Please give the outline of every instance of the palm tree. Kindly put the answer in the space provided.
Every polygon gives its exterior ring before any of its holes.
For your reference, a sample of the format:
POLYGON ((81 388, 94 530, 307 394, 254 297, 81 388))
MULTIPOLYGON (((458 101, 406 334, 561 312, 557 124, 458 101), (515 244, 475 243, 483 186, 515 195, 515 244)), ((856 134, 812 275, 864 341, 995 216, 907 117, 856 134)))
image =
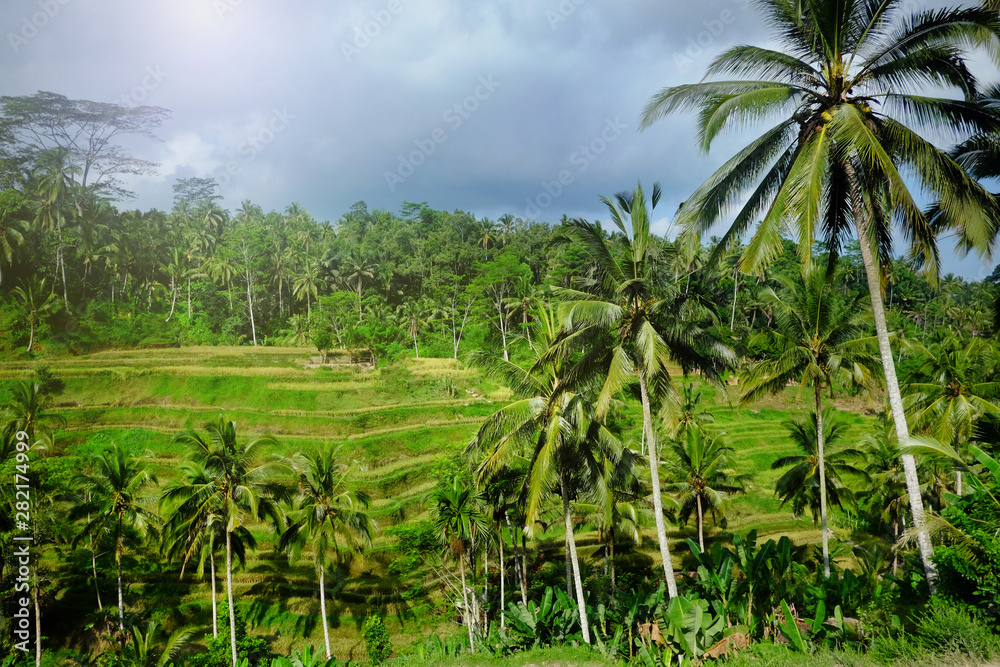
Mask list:
POLYGON ((500 230, 497 223, 485 218, 477 224, 477 243, 483 247, 484 251, 488 251, 490 245, 495 245, 500 234, 500 230))
POLYGON ((311 320, 311 299, 317 298, 319 289, 326 286, 326 282, 319 276, 318 265, 314 262, 307 262, 293 285, 293 295, 297 297, 299 301, 303 300, 307 300, 307 319, 311 320))
MULTIPOLYGON (((800 453, 779 458, 770 467, 775 470, 792 466, 776 481, 776 493, 782 500, 782 506, 790 501, 794 515, 801 515, 807 508, 812 514, 814 526, 818 523, 821 507, 819 470, 820 459, 816 445, 821 441, 817 436, 817 415, 811 412, 805 421, 789 420, 784 423, 794 444, 800 453)), ((825 487, 828 502, 840 507, 849 502, 853 502, 853 493, 845 481, 849 476, 868 480, 868 474, 854 463, 863 460, 863 451, 841 443, 846 436, 847 424, 838 418, 835 408, 826 407, 820 419, 824 433, 822 440, 825 444, 825 487)))
POLYGON ((340 560, 371 545, 371 537, 377 525, 362 510, 370 505, 370 497, 362 491, 351 490, 348 485, 349 467, 339 461, 339 448, 327 446, 301 454, 301 464, 297 463, 299 482, 299 497, 294 511, 290 516, 291 523, 279 539, 279 549, 288 551, 291 559, 297 559, 306 543, 310 543, 319 580, 321 614, 327 658, 332 658, 327 618, 325 590, 325 575, 330 549, 334 550, 340 560))
POLYGON ((165 264, 160 263, 161 268, 168 277, 170 281, 171 303, 170 311, 165 322, 169 322, 174 313, 176 301, 180 286, 180 284, 184 279, 189 278, 192 272, 188 265, 188 262, 184 252, 179 248, 175 247, 170 249, 169 261, 165 264))
MULTIPOLYGON (((1000 413, 1000 382, 994 382, 996 349, 987 341, 978 337, 966 341, 950 336, 943 341, 934 342, 926 346, 919 343, 910 344, 916 354, 919 365, 911 371, 902 389, 910 419, 909 426, 916 432, 932 436, 941 442, 951 444, 959 454, 960 447, 970 439, 974 422, 983 415, 1000 413)), ((956 470, 956 493, 962 494, 961 470, 956 470)))
POLYGON ((413 340, 415 353, 415 357, 419 359, 419 351, 417 337, 420 330, 429 324, 430 319, 434 317, 436 310, 430 300, 412 299, 400 305, 397 309, 397 315, 399 320, 413 340))
POLYGON ((54 148, 43 152, 39 158, 34 176, 37 180, 37 193, 41 201, 36 218, 36 223, 48 231, 56 231, 58 240, 57 255, 57 270, 61 270, 64 292, 64 303, 68 308, 67 283, 65 265, 65 245, 63 234, 65 211, 69 205, 68 198, 75 185, 75 176, 81 172, 71 161, 72 156, 69 150, 64 148, 54 148))
MULTIPOLYGON (((23 208, 20 198, 12 191, 0 193, 0 256, 8 265, 13 262, 15 249, 24 242, 24 236, 25 226, 24 222, 16 217, 23 208)), ((0 270, 0 282, 2 282, 2 270, 0 270)))
POLYGON ((468 546, 475 538, 476 534, 487 530, 486 518, 479 509, 479 497, 472 488, 461 486, 457 478, 450 484, 440 485, 432 492, 430 499, 432 520, 439 535, 459 564, 463 604, 462 612, 467 626, 470 644, 470 652, 474 652, 473 618, 470 610, 464 562, 468 546))
MULTIPOLYGON (((168 508, 163 531, 165 554, 169 559, 180 556, 182 563, 179 579, 183 579, 188 562, 196 557, 198 561, 198 573, 203 577, 205 561, 208 560, 212 603, 212 624, 213 638, 218 636, 218 622, 216 582, 216 552, 225 541, 226 526, 221 498, 217 497, 211 502, 202 502, 202 494, 216 482, 202 462, 189 460, 181 464, 181 476, 166 485, 160 500, 161 509, 168 508)), ((241 565, 245 565, 246 545, 255 546, 255 540, 244 525, 233 531, 231 542, 233 555, 241 565)))
MULTIPOLYGON (((778 49, 739 45, 718 56, 708 69, 708 77, 734 75, 735 80, 711 81, 665 88, 651 99, 642 116, 643 129, 671 113, 692 110, 699 112, 698 140, 706 152, 722 130, 777 117, 779 122, 735 155, 689 197, 679 212, 679 222, 688 233, 704 233, 736 204, 743 203, 717 249, 720 254, 760 221, 740 260, 740 270, 757 276, 782 248, 782 235, 790 225, 798 237, 801 261, 808 266, 818 226, 822 228, 832 263, 852 230, 859 241, 898 442, 905 443, 909 434, 895 370, 882 299, 882 276, 892 257, 893 223, 900 224, 914 257, 936 271, 938 260, 936 233, 953 228, 961 248, 987 252, 997 227, 997 203, 955 160, 918 133, 923 130, 936 139, 940 128, 959 138, 998 127, 995 117, 967 99, 980 88, 966 65, 969 47, 997 47, 1000 24, 995 8, 954 8, 910 14, 903 0, 832 3, 818 1, 763 0, 758 4, 778 37, 778 49), (933 221, 915 204, 908 181, 933 194, 939 214, 933 221)), ((932 592, 936 576, 929 537, 923 529, 923 509, 914 457, 903 455, 908 491, 925 571, 932 592)))
POLYGON ((353 288, 357 295, 358 299, 358 305, 359 319, 363 318, 361 305, 364 285, 373 280, 375 275, 376 267, 375 263, 368 258, 352 251, 348 257, 344 262, 344 281, 353 288))
POLYGON ((74 540, 74 545, 84 537, 96 538, 107 535, 112 539, 117 577, 119 630, 123 634, 125 630, 124 615, 122 559, 126 550, 128 541, 154 534, 159 520, 156 514, 142 507, 153 499, 139 495, 143 490, 156 484, 158 480, 142 460, 132 456, 119 444, 115 442, 110 450, 103 452, 98 459, 94 475, 90 479, 89 495, 92 501, 78 506, 73 513, 77 516, 87 515, 91 517, 74 540))
POLYGON ((41 431, 41 435, 51 435, 54 426, 61 426, 66 424, 66 420, 63 416, 48 411, 49 396, 43 391, 43 387, 39 382, 22 380, 14 383, 10 388, 11 398, 5 409, 7 424, 16 431, 23 431, 27 434, 29 444, 33 445, 36 441, 36 432, 41 431))
POLYGON ((288 498, 288 491, 277 479, 281 467, 263 451, 265 447, 278 445, 273 438, 263 437, 242 445, 237 444, 236 423, 220 418, 218 422, 205 424, 208 440, 191 431, 177 434, 175 440, 188 446, 190 458, 202 464, 208 473, 210 479, 206 484, 191 488, 185 494, 177 493, 178 501, 201 505, 197 514, 218 510, 225 528, 227 597, 228 601, 232 658, 233 666, 237 667, 236 633, 232 578, 233 564, 233 535, 251 521, 267 518, 280 525, 282 518, 278 503, 288 498))
MULTIPOLYGON (((619 243, 607 240, 600 226, 579 219, 566 222, 560 241, 574 240, 587 253, 599 270, 598 294, 565 288, 556 291, 566 299, 564 323, 567 328, 584 325, 595 326, 610 333, 615 345, 605 353, 604 381, 596 402, 598 418, 607 415, 613 397, 637 376, 643 414, 643 432, 648 454, 656 530, 668 594, 671 598, 678 596, 665 527, 659 471, 659 454, 652 420, 653 402, 673 402, 674 388, 666 366, 672 357, 683 354, 695 357, 696 333, 679 321, 671 322, 669 331, 663 327, 669 302, 658 297, 655 283, 650 225, 651 215, 661 196, 660 185, 655 183, 649 207, 640 184, 634 193, 617 195, 614 201, 606 197, 602 199, 624 240, 619 243)), ((703 357, 699 360, 703 369, 710 373, 710 367, 703 357)), ((715 347, 715 353, 724 354, 724 350, 715 347)))
POLYGON ((525 530, 531 532, 541 513, 542 501, 553 488, 562 496, 567 548, 572 572, 567 572, 567 586, 575 585, 584 643, 591 643, 570 506, 572 498, 580 492, 592 492, 603 498, 608 493, 605 482, 603 461, 618 461, 629 455, 616 437, 596 418, 593 404, 582 395, 573 391, 573 386, 589 375, 586 362, 571 367, 568 356, 594 329, 563 332, 553 307, 540 305, 535 314, 536 343, 534 362, 527 370, 494 355, 478 354, 471 357, 474 363, 524 397, 502 408, 486 420, 470 443, 468 451, 480 458, 477 473, 481 480, 489 478, 514 460, 521 459, 528 461, 524 493, 525 530))
MULTIPOLYGON (((834 277, 818 267, 805 271, 801 283, 784 276, 776 277, 783 287, 780 294, 769 288, 764 289, 759 298, 772 309, 775 317, 772 328, 754 338, 771 344, 776 356, 758 361, 747 370, 741 404, 746 405, 768 394, 782 393, 792 381, 797 381, 801 391, 808 387, 813 388, 814 412, 822 420, 822 392, 825 387, 833 395, 835 381, 849 383, 868 391, 875 389, 881 366, 879 358, 870 351, 876 341, 865 333, 863 326, 866 316, 863 307, 864 296, 860 293, 849 299, 842 296, 834 285, 834 277)), ((830 569, 826 501, 824 428, 821 423, 815 430, 817 441, 819 490, 824 576, 830 577, 830 569)))
POLYGON ((699 547, 704 552, 704 515, 706 510, 712 512, 713 516, 722 517, 724 527, 725 513, 729 499, 733 495, 745 492, 750 475, 736 473, 734 469, 732 456, 736 451, 719 437, 707 434, 698 426, 683 429, 678 439, 668 440, 667 446, 675 457, 666 464, 669 482, 665 487, 676 494, 679 505, 679 519, 682 524, 686 524, 694 512, 696 518, 699 547))
POLYGON ((60 307, 53 290, 49 289, 46 294, 46 279, 37 275, 31 275, 23 286, 16 287, 12 291, 13 295, 22 304, 29 326, 29 340, 26 351, 30 353, 33 345, 36 328, 40 323, 43 316, 55 312, 60 307))

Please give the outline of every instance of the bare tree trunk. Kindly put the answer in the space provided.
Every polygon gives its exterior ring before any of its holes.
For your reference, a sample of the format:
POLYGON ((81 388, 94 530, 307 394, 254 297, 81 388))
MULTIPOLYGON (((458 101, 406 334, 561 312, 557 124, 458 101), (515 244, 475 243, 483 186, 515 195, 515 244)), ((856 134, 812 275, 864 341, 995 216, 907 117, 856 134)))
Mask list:
POLYGON ((35 659, 36 667, 41 667, 41 639, 42 635, 41 616, 39 601, 39 593, 40 581, 38 573, 37 562, 34 567, 35 584, 32 590, 32 594, 34 607, 36 631, 35 638, 35 659))
POLYGON ((120 554, 116 554, 117 579, 118 589, 118 601, 119 623, 120 632, 124 633, 124 613, 123 592, 122 571, 120 558, 120 554))
POLYGON ((248 302, 249 316, 252 332, 253 345, 256 346, 257 342, 253 309, 253 305, 251 285, 251 277, 248 269, 246 275, 247 288, 248 302))
POLYGON ((640 370, 639 375, 643 414, 645 439, 647 443, 654 510, 658 540, 667 590, 669 598, 677 597, 677 588, 666 533, 663 511, 658 467, 659 463, 655 438, 652 425, 650 400, 645 370, 640 370))
POLYGON ((188 320, 190 321, 192 317, 192 309, 191 286, 191 281, 190 276, 187 280, 187 312, 188 320))
POLYGON ((522 604, 527 605, 526 580, 526 563, 522 561, 520 550, 518 548, 516 539, 508 513, 505 509, 505 519, 511 536, 512 546, 514 553, 515 574, 518 586, 521 594, 522 604))
MULTIPOLYGON (((866 273, 876 330, 879 349, 884 371, 888 396, 898 441, 904 447, 910 437, 896 372, 882 300, 880 273, 870 246, 868 236, 868 220, 857 201, 855 207, 856 213, 855 217, 861 254, 866 273)), ((932 596, 936 591, 937 571, 932 559, 933 549, 929 535, 924 524, 924 509, 919 487, 919 481, 914 456, 902 454, 901 461, 903 466, 913 524, 918 530, 918 544, 929 590, 932 596)))
POLYGON ((214 556, 214 543, 210 547, 211 550, 210 555, 211 592, 212 598, 212 624, 213 638, 218 637, 217 607, 216 574, 214 556))
POLYGON ((238 667, 236 639, 235 614, 232 581, 232 553, 231 534, 228 529, 226 532, 226 564, 227 586, 227 596, 229 611, 229 615, 231 654, 233 667, 238 667))
MULTIPOLYGON (((94 551, 92 535, 89 537, 92 559, 92 570, 95 586, 95 590, 99 611, 102 611, 103 609, 98 582, 98 579, 96 567, 96 555, 94 551)), ((88 514, 88 524, 91 522, 88 514)))
POLYGON ((171 281, 171 285, 172 299, 170 312, 166 318, 165 322, 169 322, 174 312, 176 302, 177 294, 175 280, 172 276, 171 281))
POLYGON ((328 661, 332 657, 329 633, 326 608, 325 593, 325 567, 320 563, 320 575, 319 579, 320 593, 321 619, 323 626, 326 654, 328 661))
POLYGON ((821 536, 824 572, 824 578, 830 578, 830 573, 829 537, 828 528, 826 486, 825 469, 825 437, 823 431, 823 421, 820 383, 815 382, 815 399, 817 442, 817 451, 820 493, 821 536))
POLYGON ((463 601, 463 613, 466 622, 470 645, 470 652, 475 653, 472 623, 469 604, 464 564, 464 554, 459 556, 459 560, 463 601))
POLYGON ((505 626, 505 566, 503 546, 504 541, 501 528, 499 539, 499 574, 500 596, 500 626, 502 630, 505 626))
POLYGON ((705 549, 703 534, 703 526, 704 524, 701 494, 697 492, 696 497, 698 530, 699 548, 703 553, 705 549))
POLYGON ((734 270, 734 293, 732 309, 730 328, 731 332, 734 330, 735 316, 737 301, 739 273, 734 270))
POLYGON ((589 626, 577 550, 565 476, 564 472, 560 479, 562 488, 564 516, 566 535, 566 549, 570 556, 576 593, 583 640, 587 645, 591 643, 589 626))

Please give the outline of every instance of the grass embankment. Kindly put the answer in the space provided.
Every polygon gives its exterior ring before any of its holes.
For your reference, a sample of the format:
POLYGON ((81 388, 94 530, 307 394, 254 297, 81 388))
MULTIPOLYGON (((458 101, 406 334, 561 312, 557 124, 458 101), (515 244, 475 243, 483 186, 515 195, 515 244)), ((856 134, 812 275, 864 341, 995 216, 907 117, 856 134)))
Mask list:
MULTIPOLYGON (((341 445, 343 458, 353 463, 355 483, 374 497, 372 512, 381 529, 371 553, 332 584, 328 611, 335 653, 343 657, 363 655, 360 624, 376 608, 389 613, 394 641, 404 646, 428 632, 455 630, 447 617, 411 615, 400 594, 407 583, 383 578, 392 540, 383 530, 401 521, 425 518, 424 497, 437 481, 432 471, 439 462, 460 452, 484 418, 510 398, 510 392, 494 385, 452 359, 421 359, 366 374, 346 367, 312 370, 303 368, 310 351, 303 348, 204 348, 110 352, 44 361, 68 386, 53 409, 67 417, 67 427, 56 435, 56 453, 65 452, 90 441, 123 441, 148 450, 161 487, 175 477, 184 449, 172 441, 173 434, 223 417, 236 422, 240 439, 270 434, 279 439, 279 453, 290 454, 309 444, 329 442, 341 445)), ((773 496, 773 482, 780 473, 770 470, 771 462, 792 450, 782 422, 792 416, 804 416, 808 408, 793 388, 753 410, 735 408, 733 393, 702 385, 703 409, 715 416, 711 431, 724 432, 737 451, 742 472, 755 473, 752 492, 732 502, 727 533, 757 529, 763 539, 787 535, 798 543, 819 541, 819 532, 808 517, 794 518, 773 496)), ((315 578, 308 552, 294 564, 273 551, 274 540, 263 525, 253 529, 261 544, 235 576, 238 598, 248 607, 250 622, 281 651, 322 642, 315 578)), ((143 574, 135 576, 126 603, 140 609, 146 600, 169 600, 199 627, 210 627, 209 585, 189 573, 181 583, 172 575, 143 574)), ((583 525, 578 540, 582 559, 597 566, 603 561, 595 533, 583 525)), ((0 402, 11 379, 30 377, 35 363, 0 363, 0 402)), ((553 550, 547 561, 561 562, 562 535, 557 526, 536 537, 536 548, 553 550)), ((654 530, 648 529, 639 551, 652 558, 657 555, 654 530)), ((638 442, 639 410, 634 407, 626 417, 638 442)), ((80 596, 80 605, 91 605, 86 584, 66 594, 80 596)), ((695 536, 693 525, 672 531, 674 541, 695 536)), ((852 434, 860 435, 868 418, 853 416, 852 434)), ((102 582, 102 593, 110 600, 113 588, 111 579, 102 582)), ((709 536, 725 534, 712 529, 709 536)))

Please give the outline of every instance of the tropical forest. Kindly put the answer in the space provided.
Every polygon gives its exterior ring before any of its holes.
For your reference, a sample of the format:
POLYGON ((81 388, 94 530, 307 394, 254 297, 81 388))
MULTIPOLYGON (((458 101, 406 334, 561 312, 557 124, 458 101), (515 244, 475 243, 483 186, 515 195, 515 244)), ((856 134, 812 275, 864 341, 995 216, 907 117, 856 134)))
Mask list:
POLYGON ((170 209, 134 208, 129 179, 159 168, 145 155, 169 115, 165 108, 75 99, 53 92, 0 97, 0 658, 1 667, 331 667, 341 665, 673 666, 1000 666, 1000 266, 963 277, 946 269, 948 253, 993 267, 1000 236, 1000 87, 1000 8, 995 1, 943 7, 891 0, 755 0, 750 7, 771 31, 771 42, 720 49, 684 84, 646 91, 647 106, 632 110, 643 132, 677 116, 693 131, 673 139, 719 158, 677 210, 666 210, 662 179, 647 173, 591 193, 602 214, 590 220, 547 209, 534 218, 517 211, 491 217, 405 200, 391 210, 357 202, 336 219, 322 222, 293 198, 279 210, 225 200, 219 179, 208 175, 175 178, 170 209))

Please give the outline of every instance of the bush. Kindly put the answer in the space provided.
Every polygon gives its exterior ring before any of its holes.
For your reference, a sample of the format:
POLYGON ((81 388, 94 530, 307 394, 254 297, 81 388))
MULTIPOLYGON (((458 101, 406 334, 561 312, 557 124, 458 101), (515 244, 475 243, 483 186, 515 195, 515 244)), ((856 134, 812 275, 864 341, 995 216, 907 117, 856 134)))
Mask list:
POLYGON ((372 664, 379 665, 386 661, 391 656, 391 646, 388 631, 382 618, 378 616, 373 616, 366 619, 363 630, 367 653, 372 664))
POLYGON ((1000 640, 981 619, 973 608, 947 602, 940 598, 933 598, 926 612, 918 618, 915 631, 921 645, 928 650, 938 654, 961 653, 976 659, 986 659, 1000 651, 1000 640))

